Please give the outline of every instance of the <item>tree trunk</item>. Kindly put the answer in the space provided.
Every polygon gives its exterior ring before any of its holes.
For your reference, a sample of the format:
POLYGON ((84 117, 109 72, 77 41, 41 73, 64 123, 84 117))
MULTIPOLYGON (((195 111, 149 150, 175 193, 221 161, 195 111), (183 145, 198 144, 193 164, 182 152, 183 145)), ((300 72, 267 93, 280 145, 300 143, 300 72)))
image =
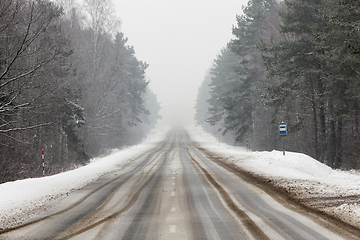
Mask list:
POLYGON ((328 164, 327 151, 326 126, 326 120, 325 113, 324 109, 325 107, 322 101, 319 101, 319 109, 320 127, 320 136, 321 156, 320 158, 321 162, 328 164))
POLYGON ((318 160, 320 160, 320 152, 319 148, 318 133, 318 124, 316 103, 313 95, 312 99, 313 117, 313 121, 314 131, 313 129, 314 134, 314 138, 315 154, 315 158, 318 160))
POLYGON ((321 154, 320 161, 324 163, 328 164, 327 148, 326 129, 326 121, 325 110, 325 106, 324 102, 322 98, 324 97, 324 89, 322 81, 319 75, 316 80, 317 82, 317 93, 319 98, 318 102, 319 110, 320 132, 320 138, 321 154))
POLYGON ((341 117, 338 122, 337 131, 337 139, 336 146, 337 144, 336 150, 337 148, 336 157, 336 162, 335 167, 337 168, 341 168, 342 162, 342 149, 341 142, 342 144, 343 127, 343 120, 341 117))
POLYGON ((336 139, 336 132, 335 127, 334 112, 333 105, 332 101, 329 102, 330 120, 330 137, 328 147, 328 165, 333 168, 335 164, 336 155, 337 151, 336 146, 337 148, 336 139))

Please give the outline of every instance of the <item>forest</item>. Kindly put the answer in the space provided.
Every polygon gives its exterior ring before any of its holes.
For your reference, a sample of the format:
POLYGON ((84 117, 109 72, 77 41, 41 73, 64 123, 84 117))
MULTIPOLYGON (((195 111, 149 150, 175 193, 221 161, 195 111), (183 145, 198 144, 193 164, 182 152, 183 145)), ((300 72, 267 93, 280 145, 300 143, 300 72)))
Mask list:
POLYGON ((282 150, 281 136, 279 136, 278 123, 287 122, 288 133, 285 139, 285 150, 305 153, 333 168, 348 169, 360 169, 360 138, 359 134, 360 100, 360 2, 355 0, 249 0, 241 15, 236 16, 236 24, 232 29, 233 37, 214 60, 210 70, 199 89, 196 104, 196 123, 211 133, 224 135, 224 140, 235 145, 246 146, 247 141, 251 150, 282 150))
POLYGON ((135 49, 127 44, 127 39, 120 29, 120 21, 115 17, 114 8, 109 0, 84 0, 81 5, 71 0, 50 1, 46 0, 1 0, 0 6, 0 183, 25 178, 42 176, 42 149, 45 153, 45 174, 50 175, 74 168, 88 162, 90 158, 102 155, 114 148, 120 148, 140 141, 153 126, 159 118, 158 114, 160 107, 155 94, 149 90, 145 74, 148 65, 135 57, 135 49))

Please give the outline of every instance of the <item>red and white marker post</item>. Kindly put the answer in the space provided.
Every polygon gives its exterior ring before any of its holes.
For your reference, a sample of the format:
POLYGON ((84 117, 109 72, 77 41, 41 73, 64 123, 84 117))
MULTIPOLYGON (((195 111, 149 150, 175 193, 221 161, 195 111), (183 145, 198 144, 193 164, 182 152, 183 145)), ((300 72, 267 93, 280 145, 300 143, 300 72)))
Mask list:
POLYGON ((44 150, 42 150, 42 158, 43 172, 43 177, 45 177, 45 170, 44 165, 45 167, 44 162, 44 150))
POLYGON ((247 150, 248 152, 249 150, 248 139, 248 135, 246 138, 247 150))

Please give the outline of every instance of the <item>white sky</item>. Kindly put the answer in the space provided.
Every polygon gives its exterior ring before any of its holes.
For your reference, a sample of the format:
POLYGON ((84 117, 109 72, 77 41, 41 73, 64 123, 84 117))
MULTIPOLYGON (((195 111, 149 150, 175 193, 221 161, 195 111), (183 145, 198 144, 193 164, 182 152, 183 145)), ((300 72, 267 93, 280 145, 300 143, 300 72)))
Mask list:
POLYGON ((233 37, 232 32, 232 26, 236 24, 236 15, 242 13, 242 6, 247 4, 248 0, 113 0, 116 7, 117 14, 122 21, 121 30, 129 40, 128 44, 134 46, 137 58, 150 65, 146 72, 147 77, 150 82, 150 88, 155 92, 162 107, 161 114, 165 123, 193 123, 194 106, 198 89, 213 61, 220 52, 233 37))

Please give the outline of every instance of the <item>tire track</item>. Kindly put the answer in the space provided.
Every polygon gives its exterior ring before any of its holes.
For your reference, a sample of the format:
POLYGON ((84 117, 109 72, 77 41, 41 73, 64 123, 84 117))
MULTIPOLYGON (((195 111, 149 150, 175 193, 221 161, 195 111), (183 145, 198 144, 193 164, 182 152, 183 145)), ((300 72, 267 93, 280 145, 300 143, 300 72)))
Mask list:
POLYGON ((184 174, 182 175, 182 179, 185 189, 189 189, 186 192, 186 197, 189 209, 190 217, 191 215, 190 225, 190 229, 192 229, 192 233, 193 239, 200 239, 205 238, 206 234, 205 228, 201 220, 200 215, 195 206, 195 200, 192 192, 188 182, 187 175, 186 177, 187 168, 184 162, 183 158, 185 154, 184 151, 185 147, 183 146, 182 146, 180 151, 181 159, 181 163, 184 170, 184 174))
MULTIPOLYGON (((114 178, 102 184, 69 206, 57 212, 44 217, 39 218, 17 226, 5 229, 0 231, 0 236, 15 231, 20 230, 24 228, 50 219, 66 213, 71 211, 89 199, 93 196, 98 192, 108 187, 109 187, 108 194, 105 194, 104 197, 100 198, 95 205, 77 218, 70 221, 62 227, 61 231, 65 231, 65 229, 75 224, 88 214, 95 210, 104 203, 109 196, 111 197, 113 192, 120 188, 123 184, 127 182, 134 174, 142 170, 149 162, 153 157, 157 152, 159 156, 161 153, 160 151, 164 148, 168 141, 165 140, 161 145, 151 150, 140 155, 135 159, 141 159, 145 155, 147 155, 145 159, 138 165, 128 172, 124 174, 114 178), (115 186, 111 186, 112 183, 115 186)), ((50 238, 54 238, 59 235, 59 232, 55 232, 51 235, 49 232, 50 238)), ((167 140, 171 137, 170 133, 166 138, 167 140)))
MULTIPOLYGON (((96 219, 97 216, 100 215, 107 206, 111 201, 116 193, 125 183, 129 181, 128 180, 135 175, 135 173, 130 176, 123 183, 119 184, 113 189, 109 195, 105 195, 106 200, 104 201, 103 202, 101 206, 92 211, 87 215, 83 218, 66 233, 61 234, 61 236, 65 236, 67 237, 61 237, 58 239, 67 239, 68 236, 74 236, 78 235, 85 232, 81 230, 86 229, 87 232, 93 228, 99 226, 98 222, 92 223, 92 219, 96 219), (88 226, 86 227, 80 227, 82 226, 88 226), (67 235, 65 234, 70 234, 71 235, 67 235), (77 229, 82 229, 80 230, 77 229)), ((149 162, 145 165, 148 165, 155 161, 163 152, 160 152, 149 162)), ((147 179, 148 173, 152 170, 154 166, 150 168, 150 170, 143 176, 140 177, 143 179, 147 179)), ((128 202, 132 202, 133 199, 132 199, 128 202)), ((104 222, 102 220, 101 224, 106 222, 104 222)), ((108 223, 109 221, 110 217, 107 221, 108 223)), ((123 210, 122 208, 120 211, 123 210)))
POLYGON ((143 190, 147 186, 146 192, 146 196, 144 202, 135 216, 131 222, 130 226, 127 229, 122 239, 127 240, 135 239, 137 235, 142 234, 146 237, 146 228, 140 228, 143 226, 145 221, 144 217, 150 209, 154 209, 156 204, 157 199, 160 191, 158 185, 159 187, 162 177, 162 172, 165 167, 167 156, 168 158, 169 150, 165 154, 161 163, 157 170, 155 171, 142 188, 143 190), (141 233, 138 232, 139 228, 143 229, 141 233))
MULTIPOLYGON (((58 238, 60 240, 65 240, 70 239, 81 234, 93 229, 105 223, 116 220, 119 216, 128 210, 135 204, 142 193, 148 186, 149 184, 153 182, 153 180, 158 173, 160 169, 165 163, 165 157, 158 168, 149 178, 135 193, 131 199, 124 208, 121 209, 115 212, 107 217, 92 224, 86 227, 72 233, 64 237, 58 238)), ((165 156, 167 153, 166 151, 165 156)))
POLYGON ((232 199, 231 197, 223 187, 213 178, 209 172, 205 169, 193 158, 189 152, 188 148, 186 148, 186 152, 188 156, 192 161, 204 174, 206 178, 215 188, 219 193, 223 200, 231 210, 232 210, 242 223, 252 235, 255 239, 270 240, 270 239, 257 225, 245 212, 240 209, 232 199))

